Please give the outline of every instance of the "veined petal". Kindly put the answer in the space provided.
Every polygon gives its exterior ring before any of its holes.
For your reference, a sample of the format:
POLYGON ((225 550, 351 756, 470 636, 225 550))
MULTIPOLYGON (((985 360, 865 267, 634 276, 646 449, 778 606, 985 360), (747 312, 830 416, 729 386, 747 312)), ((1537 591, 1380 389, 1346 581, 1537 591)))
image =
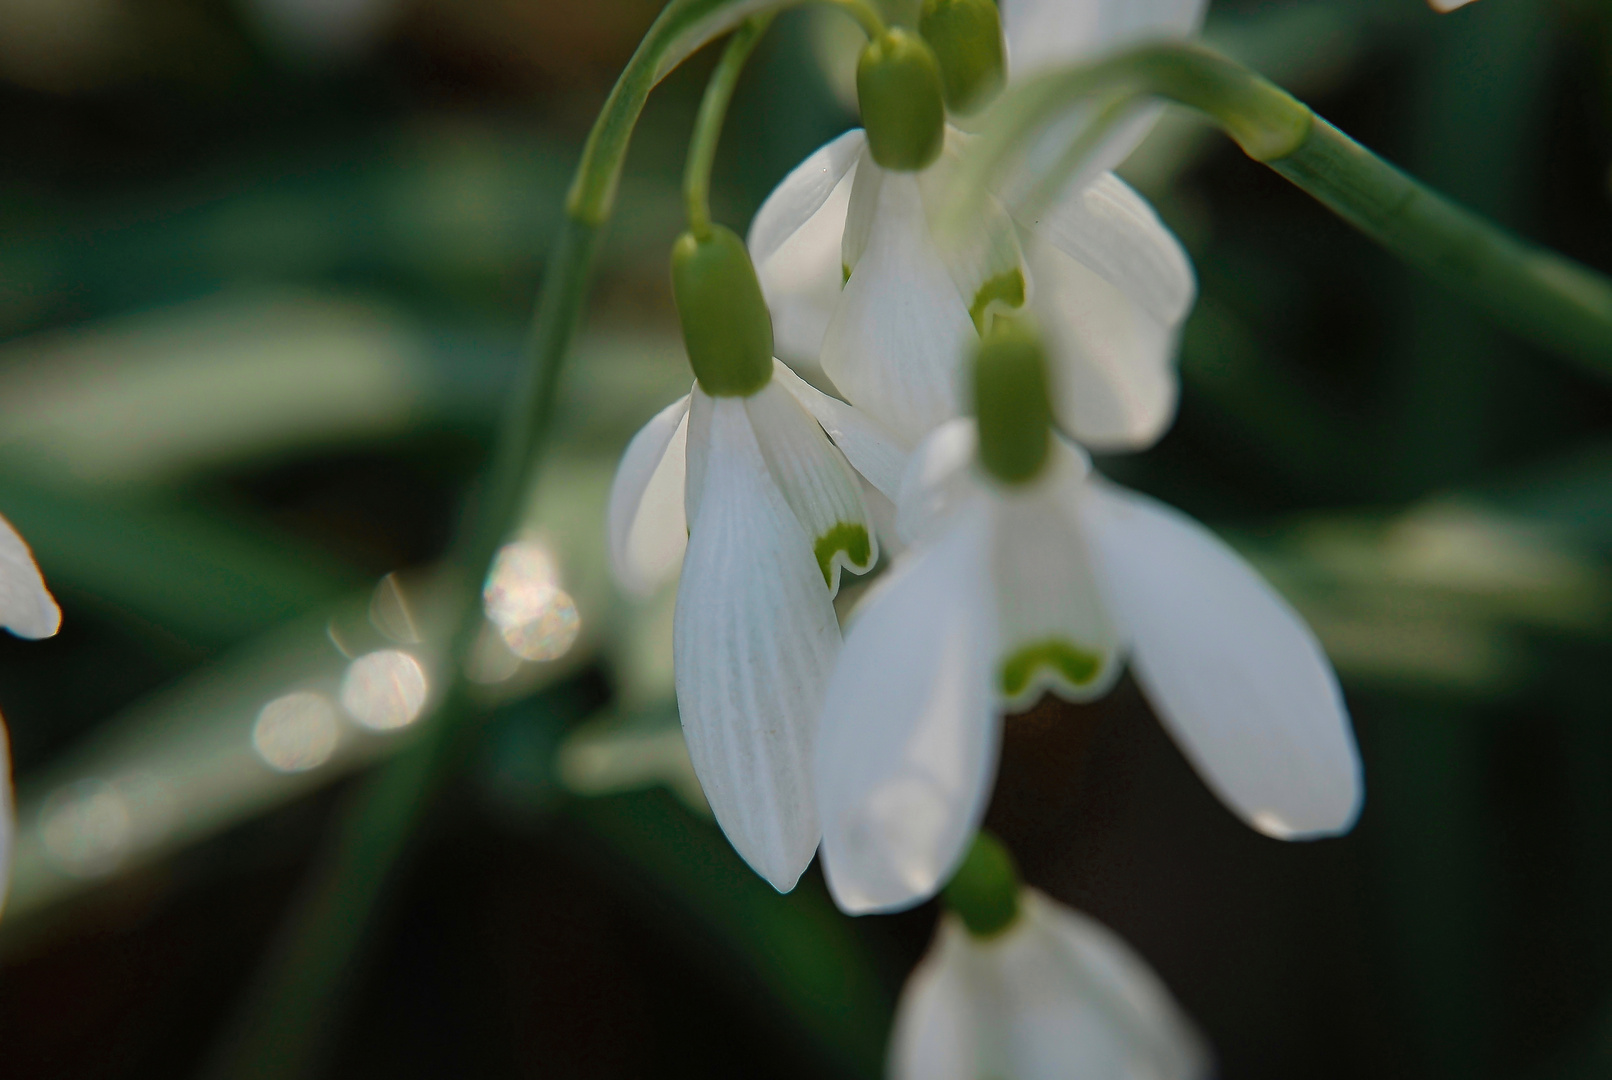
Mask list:
POLYGON ((58 631, 61 618, 60 610, 49 590, 26 542, 4 518, 0 516, 0 625, 19 637, 34 639, 48 638, 58 631))
POLYGON ((1357 818, 1362 797, 1361 764, 1345 707, 1331 664, 1303 621, 1257 573, 1208 530, 1173 509, 1113 485, 1092 484, 1081 499, 1082 514, 1101 561, 1102 578, 1116 617, 1131 643, 1134 672, 1160 718, 1209 787, 1244 820, 1261 833, 1283 839, 1304 839, 1346 832, 1357 818))
POLYGON ((857 163, 866 145, 864 132, 854 128, 813 153, 777 186, 758 212, 749 231, 748 246, 772 316, 776 352, 787 361, 809 371, 818 370, 823 338, 843 285, 841 246, 857 163))
POLYGON ((931 236, 917 181, 912 175, 881 170, 867 161, 858 170, 856 186, 877 182, 879 192, 865 249, 853 267, 823 341, 822 368, 849 402, 868 413, 896 437, 912 446, 935 426, 959 412, 961 377, 967 349, 978 339, 967 309, 931 236))
POLYGON ((723 398, 711 402, 706 476, 681 575, 674 619, 675 687, 691 759, 716 819, 741 856, 779 891, 789 891, 810 861, 819 836, 811 773, 815 737, 824 691, 840 642, 838 622, 804 531, 770 475, 741 399, 723 398))
POLYGON ((763 458, 772 477, 811 541, 812 551, 831 595, 838 591, 842 568, 861 575, 872 569, 879 555, 875 528, 865 506, 854 471, 817 422, 776 379, 743 402, 763 458))
POLYGON ((1121 672, 1121 641, 1096 583, 1087 544, 1065 499, 1068 485, 1082 483, 1082 477, 1070 477, 1071 463, 1059 460, 1053 465, 1053 473, 1024 489, 1001 491, 995 495, 996 513, 992 560, 1001 621, 1001 656, 997 671, 998 689, 1010 711, 1029 707, 1047 690, 1071 702, 1091 701, 1107 693, 1121 672))
POLYGON ((973 496, 982 495, 983 488, 973 469, 978 439, 976 422, 970 417, 959 417, 942 424, 923 441, 910 457, 902 478, 897 501, 896 529, 907 543, 918 543, 935 533, 956 508, 973 496))
POLYGON ((968 955, 974 946, 960 920, 949 913, 940 919, 934 943, 912 972, 901 993, 891 1034, 889 1072, 891 1080, 978 1080, 980 1055, 977 1027, 987 1019, 977 997, 973 958, 968 955))
POLYGON ((823 821, 822 860, 827 881, 838 905, 851 914, 904 909, 931 897, 956 869, 983 814, 994 771, 1000 728, 991 678, 996 639, 995 614, 988 578, 989 508, 983 504, 959 511, 957 526, 928 548, 909 552, 852 616, 847 643, 827 689, 817 759, 818 804, 823 821))
POLYGON ((782 363, 775 360, 774 379, 792 394, 815 419, 856 470, 892 502, 899 494, 900 483, 910 449, 865 414, 848 404, 825 394, 802 379, 782 363))
POLYGON ((1056 903, 1033 889, 1021 892, 1021 923, 997 939, 974 946, 994 965, 1006 1027, 1002 1040, 1007 1060, 997 1065, 1001 1075, 1033 1080, 1079 1077, 1101 1080, 1190 1080, 1208 1076, 1212 1064, 1206 1044, 1155 973, 1121 938, 1095 920, 1056 903))
POLYGON ((689 400, 686 396, 663 409, 637 433, 627 447, 612 483, 607 514, 611 567, 625 590, 642 596, 670 578, 680 564, 688 538, 684 502, 689 400))
POLYGON ((703 391, 696 381, 689 397, 689 410, 687 420, 685 491, 684 495, 685 519, 691 523, 697 519, 701 495, 704 489, 710 446, 712 415, 715 400, 703 391))
POLYGON ((1010 60, 1010 75, 1017 80, 1041 67, 1090 61, 1101 55, 1149 38, 1183 38, 1194 34, 1201 25, 1208 0, 1001 0, 1001 17, 1010 60))

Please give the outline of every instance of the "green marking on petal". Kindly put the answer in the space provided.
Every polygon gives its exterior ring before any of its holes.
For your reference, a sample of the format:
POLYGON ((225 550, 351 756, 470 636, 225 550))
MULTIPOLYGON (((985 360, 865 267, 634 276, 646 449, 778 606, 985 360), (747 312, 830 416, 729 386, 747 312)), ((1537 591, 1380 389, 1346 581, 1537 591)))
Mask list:
POLYGON ((844 551, 853 566, 866 566, 871 556, 871 539, 865 526, 858 523, 840 522, 816 540, 814 547, 814 553, 826 583, 832 588, 832 560, 837 552, 844 551))
POLYGON ((842 263, 842 288, 848 282, 852 272, 852 268, 846 263, 842 263))
POLYGON ((993 303, 1001 302, 1009 307, 1016 308, 1022 306, 1025 300, 1025 280, 1021 269, 1017 267, 992 277, 981 285, 970 308, 970 315, 978 332, 983 336, 987 330, 985 319, 988 310, 993 303))
POLYGON ((1048 667, 1072 685, 1078 687, 1091 683, 1103 669, 1103 656, 1077 647, 1056 638, 1029 644, 1017 651, 1004 662, 1001 672, 1002 689, 1008 697, 1014 697, 1023 692, 1039 669, 1048 667))

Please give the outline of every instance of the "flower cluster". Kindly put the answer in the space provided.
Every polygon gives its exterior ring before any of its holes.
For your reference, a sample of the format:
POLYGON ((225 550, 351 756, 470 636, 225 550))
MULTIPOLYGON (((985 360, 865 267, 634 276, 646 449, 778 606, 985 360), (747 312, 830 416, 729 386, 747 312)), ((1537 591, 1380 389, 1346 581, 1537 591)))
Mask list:
MULTIPOLYGON (((742 857, 780 891, 789 891, 816 853, 837 903, 849 913, 902 910, 936 895, 966 864, 990 796, 1003 715, 1049 692, 1078 703, 1106 693, 1127 662, 1157 713, 1210 788, 1255 830, 1286 840, 1331 835, 1351 828, 1362 798, 1358 755, 1334 672, 1304 623, 1240 557, 1190 518, 1097 476, 1084 449, 1142 449, 1158 439, 1175 415, 1177 335, 1196 293, 1190 260, 1142 197, 1107 170, 1137 143, 1149 117, 1119 125, 1053 206, 1029 220, 1014 215, 1011 180, 962 237, 937 229, 938 205, 970 137, 949 122, 1022 73, 1197 28, 1204 0, 1001 0, 926 0, 918 33, 891 28, 868 44, 857 73, 864 125, 821 148, 785 179, 757 214, 746 243, 707 222, 678 241, 672 279, 696 384, 634 437, 617 474, 608 510, 612 564, 624 587, 646 592, 680 571, 673 639, 677 696, 691 758, 718 822, 742 857), (844 636, 833 603, 844 572, 869 573, 884 552, 891 566, 854 611, 844 636)), ((953 1075, 941 1062, 1013 1076, 1068 1075, 1056 1054, 1037 1065, 947 1017, 950 1011, 1032 1009, 1026 1025, 1097 1021, 1060 1010, 1058 984, 1087 985, 1136 1037, 1111 1038, 1115 1067, 1092 1075, 1198 1076, 1206 1059, 1156 980, 1106 930, 1014 884, 1012 918, 982 934, 951 920, 907 993, 894 1051, 901 1076, 953 1075)))

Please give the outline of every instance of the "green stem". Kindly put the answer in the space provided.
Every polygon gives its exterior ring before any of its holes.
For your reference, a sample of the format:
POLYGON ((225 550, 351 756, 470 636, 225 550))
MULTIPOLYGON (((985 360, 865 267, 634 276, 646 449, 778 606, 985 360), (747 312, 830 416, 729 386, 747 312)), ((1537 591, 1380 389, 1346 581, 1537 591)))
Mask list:
MULTIPOLYGON (((1422 269, 1526 339, 1575 360, 1603 377, 1612 375, 1612 280, 1559 254, 1528 243, 1436 193, 1366 150, 1284 91, 1237 64, 1197 46, 1153 44, 1087 67, 1045 74, 1010 91, 993 108, 990 134, 982 137, 972 161, 959 171, 949 226, 965 226, 975 206, 1052 122, 1096 98, 1108 106, 1120 98, 1163 97, 1205 113, 1255 159, 1273 168, 1384 247, 1422 269)), ((1059 190, 1072 165, 1064 161, 1030 188, 1041 196, 1059 190)), ((1110 125, 1119 110, 1106 106, 1101 124, 1110 125)), ((1096 141, 1088 128, 1076 138, 1096 141)))
POLYGON ((725 117, 740 75, 752 51, 769 26, 773 16, 769 13, 752 17, 735 30, 709 81, 696 118, 687 158, 684 181, 684 194, 690 231, 701 239, 709 235, 711 220, 709 198, 710 182, 714 159, 725 117))

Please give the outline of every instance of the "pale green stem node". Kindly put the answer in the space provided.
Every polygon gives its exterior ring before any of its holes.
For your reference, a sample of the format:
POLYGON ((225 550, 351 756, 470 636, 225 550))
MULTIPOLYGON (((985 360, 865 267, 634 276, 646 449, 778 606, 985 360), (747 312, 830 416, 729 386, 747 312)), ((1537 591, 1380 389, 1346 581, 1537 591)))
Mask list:
POLYGON ((933 51, 939 64, 946 106, 961 116, 975 111, 995 97, 1005 84, 1006 64, 999 10, 993 0, 925 0, 920 17, 920 34, 933 51))
POLYGON ((989 939, 1010 928, 1018 919, 1020 882, 1012 855, 995 837, 982 830, 977 833, 967 854, 943 892, 945 904, 960 917, 968 931, 976 938, 989 939))
POLYGON ((710 396, 748 397, 764 388, 772 377, 773 335, 770 314, 744 242, 729 229, 713 223, 702 237, 687 231, 674 244, 672 256, 672 287, 688 357, 701 387, 710 396))
POLYGON ((978 427, 979 459, 988 473, 1006 484, 1024 484, 1039 476, 1051 451, 1053 414, 1051 407, 1045 351, 1038 335, 1018 321, 997 320, 993 331, 979 344, 974 367, 974 398, 978 427))
POLYGON ((899 27, 888 29, 864 48, 857 68, 857 88, 862 119, 873 160, 883 168, 899 171, 919 171, 937 160, 943 147, 945 116, 944 92, 939 62, 923 39, 899 27))

